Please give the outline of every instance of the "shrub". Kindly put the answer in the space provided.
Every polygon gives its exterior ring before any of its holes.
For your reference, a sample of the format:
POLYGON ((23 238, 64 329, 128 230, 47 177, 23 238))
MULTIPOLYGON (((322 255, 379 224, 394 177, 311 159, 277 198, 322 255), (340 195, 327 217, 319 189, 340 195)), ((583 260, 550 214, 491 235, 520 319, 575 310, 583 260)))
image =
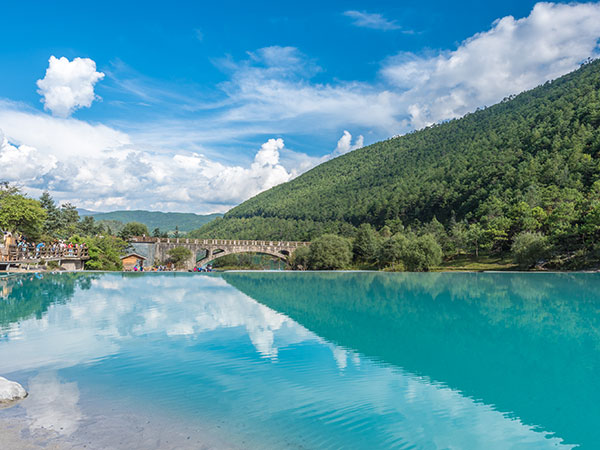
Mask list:
POLYGON ((122 270, 122 265, 121 256, 125 251, 128 244, 119 238, 112 236, 107 236, 81 237, 76 235, 71 238, 72 243, 84 243, 87 245, 90 259, 85 262, 85 268, 88 270, 95 270, 118 271, 122 270))
POLYGON ((294 270, 305 270, 309 267, 309 263, 310 247, 308 246, 302 246, 295 249, 289 259, 289 263, 290 267, 294 270))
POLYGON ((309 248, 308 263, 310 269, 319 270, 333 270, 345 268, 350 264, 352 257, 352 247, 348 239, 332 234, 324 234, 312 242, 309 248))
POLYGON ((515 261, 521 268, 532 268, 538 261, 548 258, 550 251, 550 247, 548 242, 548 238, 541 233, 537 232, 522 232, 516 236, 511 247, 512 254, 515 261))
POLYGON ((403 267, 409 271, 427 271, 434 266, 440 264, 442 257, 442 249, 433 236, 429 234, 418 236, 411 234, 406 235, 402 234, 396 234, 383 243, 379 257, 379 263, 380 267, 390 267, 394 270, 398 270, 403 267))

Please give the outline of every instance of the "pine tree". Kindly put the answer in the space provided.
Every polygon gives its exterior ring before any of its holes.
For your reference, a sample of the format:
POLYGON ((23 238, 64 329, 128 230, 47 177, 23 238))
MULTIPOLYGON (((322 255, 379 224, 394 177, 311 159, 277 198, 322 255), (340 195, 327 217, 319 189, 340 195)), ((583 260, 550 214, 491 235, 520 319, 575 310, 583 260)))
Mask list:
POLYGON ((43 233, 51 236, 56 238, 56 235, 62 227, 62 222, 61 211, 57 206, 54 200, 48 191, 44 191, 39 200, 41 206, 46 212, 46 219, 44 223, 43 229, 43 233))

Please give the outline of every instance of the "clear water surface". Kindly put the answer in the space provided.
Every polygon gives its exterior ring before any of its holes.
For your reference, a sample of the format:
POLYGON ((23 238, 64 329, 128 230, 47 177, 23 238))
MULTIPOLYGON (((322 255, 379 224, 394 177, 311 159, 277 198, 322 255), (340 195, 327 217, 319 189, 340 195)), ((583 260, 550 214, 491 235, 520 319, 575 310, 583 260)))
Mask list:
POLYGON ((17 406, 0 411, 0 420, 21 420, 32 435, 43 429, 47 436, 94 448, 198 448, 202 445, 237 448, 416 448, 421 449, 600 448, 600 274, 478 274, 472 273, 398 274, 376 273, 232 273, 219 274, 160 274, 68 273, 32 276, 16 276, 0 279, 0 375, 23 383, 31 395, 17 406))

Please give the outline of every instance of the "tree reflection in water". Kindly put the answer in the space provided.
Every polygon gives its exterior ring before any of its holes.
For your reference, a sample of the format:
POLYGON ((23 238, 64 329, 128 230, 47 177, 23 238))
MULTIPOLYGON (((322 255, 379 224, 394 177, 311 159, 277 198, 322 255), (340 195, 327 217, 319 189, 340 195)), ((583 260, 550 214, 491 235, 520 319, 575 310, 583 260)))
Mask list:
POLYGON ((64 304, 72 298, 76 289, 90 289, 93 280, 97 279, 99 275, 83 273, 66 272, 62 273, 58 272, 49 276, 39 273, 7 276, 0 279, 0 333, 14 323, 33 317, 40 319, 52 304, 64 304))
POLYGON ((600 442, 600 429, 590 425, 589 417, 600 417, 600 387, 596 381, 600 368, 600 274, 525 274, 429 273, 423 274, 347 273, 281 274, 275 277, 270 274, 252 273, 225 273, 226 281, 254 299, 288 316, 327 340, 461 391, 465 395, 492 405, 521 419, 524 423, 535 424, 554 431, 571 442, 600 442))

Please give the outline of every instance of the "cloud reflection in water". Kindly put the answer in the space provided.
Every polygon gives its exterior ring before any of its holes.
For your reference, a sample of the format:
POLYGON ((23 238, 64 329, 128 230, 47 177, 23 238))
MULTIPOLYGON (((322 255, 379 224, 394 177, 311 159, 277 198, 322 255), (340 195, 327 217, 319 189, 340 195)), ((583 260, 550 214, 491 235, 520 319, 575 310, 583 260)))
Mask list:
POLYGON ((353 351, 326 341, 288 317, 265 306, 230 286, 221 277, 152 275, 126 276, 108 274, 92 280, 89 290, 76 290, 70 302, 51 305, 41 319, 31 318, 12 324, 0 344, 0 373, 37 370, 41 373, 29 380, 30 398, 24 406, 34 428, 47 428, 66 434, 74 433, 83 415, 78 405, 79 391, 75 382, 60 383, 55 373, 44 372, 93 364, 101 368, 108 359, 132 354, 135 363, 152 372, 155 381, 162 372, 169 387, 152 391, 159 401, 177 407, 179 399, 187 396, 195 408, 213 394, 229 413, 249 426, 281 427, 280 421, 286 419, 285 437, 302 436, 316 444, 330 438, 352 443, 355 433, 385 446, 407 445, 436 448, 504 448, 515 443, 529 447, 568 447, 560 440, 463 395, 458 391, 406 372, 399 368, 376 362, 353 351), (227 347, 242 335, 253 346, 257 358, 237 354, 227 347), (174 384, 189 370, 196 384, 188 386, 174 384), (150 355, 142 354, 142 342, 153 342, 155 352, 150 355), (222 334, 227 330, 236 330, 234 334, 222 334), (175 366, 178 373, 168 372, 175 366), (193 373, 199 366, 202 373, 193 373), (168 363, 160 358, 172 358, 168 363))

